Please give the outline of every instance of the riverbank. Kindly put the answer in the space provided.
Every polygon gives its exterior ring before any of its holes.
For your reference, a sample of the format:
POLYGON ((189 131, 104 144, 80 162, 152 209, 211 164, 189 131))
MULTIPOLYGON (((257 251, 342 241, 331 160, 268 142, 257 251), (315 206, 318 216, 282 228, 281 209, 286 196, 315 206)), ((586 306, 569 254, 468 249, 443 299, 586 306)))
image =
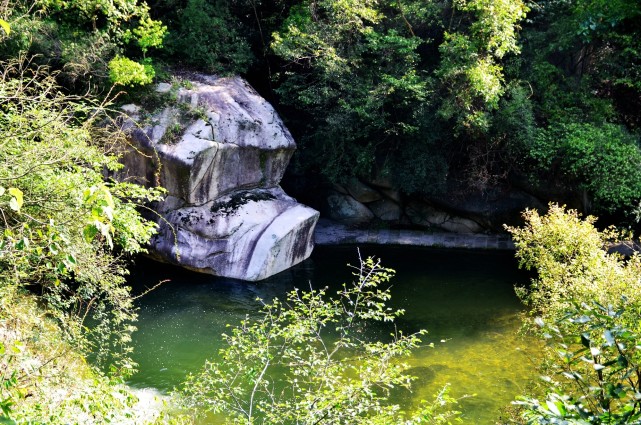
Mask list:
POLYGON ((509 235, 460 234, 440 232, 434 233, 417 230, 391 229, 353 229, 341 224, 327 219, 321 218, 318 222, 314 234, 315 244, 320 245, 376 244, 385 245, 406 245, 445 248, 481 249, 494 250, 515 250, 514 245, 509 235))

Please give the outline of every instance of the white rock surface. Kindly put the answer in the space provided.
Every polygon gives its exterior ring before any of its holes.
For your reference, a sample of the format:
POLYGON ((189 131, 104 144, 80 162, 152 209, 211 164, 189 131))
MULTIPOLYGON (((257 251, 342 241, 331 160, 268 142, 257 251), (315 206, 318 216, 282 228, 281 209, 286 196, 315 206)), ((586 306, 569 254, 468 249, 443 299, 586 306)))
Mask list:
MULTIPOLYGON (((159 184, 167 189, 169 197, 156 208, 163 215, 158 234, 151 243, 153 257, 181 265, 192 270, 251 281, 263 279, 299 263, 310 255, 313 247, 313 230, 318 218, 318 212, 298 203, 283 192, 279 185, 295 146, 294 140, 270 104, 261 97, 241 78, 218 78, 199 75, 191 77, 187 88, 172 89, 179 104, 171 104, 150 117, 148 125, 134 126, 132 122, 125 123, 132 129, 132 144, 124 157, 125 170, 118 177, 133 179, 147 185, 159 184)), ((161 92, 170 96, 172 92, 163 86, 161 92)))
POLYGON ((319 215, 316 211, 300 204, 277 187, 269 189, 257 189, 237 192, 197 206, 189 205, 167 211, 164 216, 173 226, 160 222, 160 231, 154 238, 152 243, 154 250, 153 256, 176 263, 193 270, 250 281, 260 280, 282 271, 307 258, 312 250, 313 230, 319 215))

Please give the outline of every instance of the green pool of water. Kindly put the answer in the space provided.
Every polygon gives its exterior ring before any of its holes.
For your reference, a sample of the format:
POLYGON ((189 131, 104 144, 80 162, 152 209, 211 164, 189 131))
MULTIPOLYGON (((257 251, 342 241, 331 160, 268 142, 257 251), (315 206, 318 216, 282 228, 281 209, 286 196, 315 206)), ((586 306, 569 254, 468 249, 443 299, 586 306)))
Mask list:
MULTIPOLYGON (((418 350, 409 360, 414 375, 418 377, 412 393, 403 394, 402 404, 410 405, 424 399, 429 400, 444 384, 450 384, 450 392, 454 397, 472 396, 461 399, 458 409, 463 412, 464 424, 493 424, 501 409, 510 403, 516 395, 523 394, 540 348, 535 341, 524 339, 517 334, 520 324, 518 315, 522 308, 513 291, 514 284, 527 282, 528 277, 518 270, 512 253, 500 252, 441 250, 400 247, 363 247, 360 255, 373 255, 382 258, 384 266, 393 268, 398 272, 392 283, 392 306, 407 310, 396 326, 406 332, 427 329, 429 333, 424 339, 425 347, 418 350), (426 346, 432 341, 434 348, 426 346)), ((199 274, 141 259, 130 279, 138 292, 162 279, 172 280, 140 299, 139 331, 134 335, 135 357, 140 371, 129 383, 138 388, 155 388, 165 392, 180 384, 187 374, 196 371, 218 351, 226 324, 234 324, 258 309, 257 297, 267 300, 282 296, 293 288, 325 287, 351 281, 350 271, 345 265, 359 263, 356 247, 317 247, 310 259, 290 270, 258 283, 249 283, 199 274)))

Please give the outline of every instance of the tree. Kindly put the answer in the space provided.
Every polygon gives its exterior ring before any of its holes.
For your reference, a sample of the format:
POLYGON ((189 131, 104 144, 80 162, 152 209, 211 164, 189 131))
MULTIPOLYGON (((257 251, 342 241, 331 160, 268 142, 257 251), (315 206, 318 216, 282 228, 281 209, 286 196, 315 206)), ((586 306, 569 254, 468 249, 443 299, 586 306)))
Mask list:
POLYGON ((517 43, 517 35, 520 24, 529 9, 522 0, 504 0, 498 1, 476 0, 456 0, 452 2, 450 22, 443 42, 439 47, 442 57, 436 74, 441 80, 441 85, 447 93, 440 106, 440 115, 447 119, 454 118, 457 128, 473 135, 487 132, 490 126, 490 112, 497 109, 499 100, 504 91, 504 78, 500 61, 505 55, 519 53, 520 49, 517 43), (457 13, 462 15, 457 19, 460 23, 457 28, 452 25, 457 13))
MULTIPOLYGON (((357 174, 366 178, 372 174, 377 163, 394 169, 384 162, 410 138, 415 138, 417 144, 431 141, 419 132, 426 110, 421 104, 428 99, 428 80, 419 68, 420 56, 417 50, 425 41, 415 35, 409 22, 401 17, 401 2, 351 0, 347 1, 324 0, 320 1, 303 1, 290 9, 289 14, 278 31, 274 33, 271 45, 274 52, 284 63, 283 69, 276 77, 278 93, 284 102, 305 111, 303 121, 308 123, 302 143, 306 149, 304 162, 311 168, 322 168, 325 176, 336 182, 357 174)), ((423 15, 429 16, 435 7, 425 5, 423 15)))
POLYGON ((240 26, 237 19, 230 11, 230 6, 227 1, 198 0, 188 0, 184 8, 180 8, 176 18, 176 28, 169 34, 167 44, 167 53, 171 55, 173 60, 178 59, 182 62, 198 68, 210 73, 222 74, 235 73, 245 73, 253 60, 253 56, 246 39, 241 35, 240 26))
POLYGON ((407 415, 396 405, 388 403, 389 394, 395 387, 408 388, 413 378, 406 373, 408 367, 400 360, 419 344, 423 331, 408 335, 395 330, 387 342, 368 339, 366 330, 369 322, 391 322, 403 312, 388 308, 385 303, 390 297, 389 288, 383 288, 394 272, 382 267, 377 259, 364 259, 355 272, 356 280, 350 285, 344 285, 336 297, 328 297, 326 290, 291 291, 285 301, 275 300, 263 306, 259 317, 246 319, 224 336, 227 346, 196 375, 190 376, 183 389, 188 405, 203 411, 224 412, 230 423, 249 424, 259 423, 332 424, 384 424, 449 423, 456 418, 456 413, 446 409, 452 401, 443 390, 432 404, 425 403, 417 412, 407 415))
POLYGON ((625 127, 607 123, 600 125, 573 122, 550 125, 547 129, 539 129, 530 148, 529 155, 535 162, 541 173, 547 173, 549 178, 555 178, 563 182, 566 186, 585 193, 584 211, 612 212, 629 209, 633 204, 641 199, 641 151, 638 138, 626 130, 625 127))

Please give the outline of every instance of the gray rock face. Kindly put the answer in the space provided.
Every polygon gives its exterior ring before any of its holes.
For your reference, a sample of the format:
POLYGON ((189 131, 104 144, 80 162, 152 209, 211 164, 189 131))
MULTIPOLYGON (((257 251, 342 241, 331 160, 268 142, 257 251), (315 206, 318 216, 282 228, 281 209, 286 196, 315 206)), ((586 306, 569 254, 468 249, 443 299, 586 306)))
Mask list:
POLYGON ((365 203, 377 201, 381 199, 382 197, 380 193, 358 180, 353 177, 348 183, 346 187, 349 194, 360 203, 365 203))
POLYGON ((387 199, 383 199, 378 201, 373 202, 368 205, 370 209, 376 217, 384 221, 398 221, 401 216, 401 208, 397 203, 387 199))
POLYGON ((295 147, 293 139, 272 107, 241 78, 217 78, 196 75, 185 88, 159 87, 159 93, 177 100, 145 120, 135 108, 126 107, 133 120, 124 125, 130 128, 132 145, 126 149, 123 159, 125 166, 119 177, 133 179, 147 185, 160 185, 166 188, 169 196, 157 208, 163 218, 159 222, 159 232, 151 243, 151 255, 161 260, 178 264, 190 269, 217 275, 253 281, 263 279, 288 268, 307 258, 313 249, 312 234, 319 212, 298 203, 278 187, 295 147), (135 126, 135 121, 149 124, 135 126))
POLYGON ((333 191, 327 196, 328 209, 330 218, 343 223, 355 225, 368 222, 374 218, 374 214, 364 205, 349 195, 348 195, 333 191))
POLYGON ((437 209, 424 203, 412 202, 406 207, 406 212, 412 224, 423 227, 432 228, 436 228, 455 233, 479 233, 484 230, 482 226, 470 219, 462 217, 458 217, 437 209))
POLYGON ((541 210, 545 208, 535 197, 517 189, 495 190, 491 192, 478 193, 454 187, 452 191, 442 195, 424 196, 414 196, 404 195, 391 187, 391 183, 382 176, 370 181, 349 180, 344 186, 334 185, 326 193, 326 205, 322 206, 327 216, 333 220, 348 225, 367 225, 377 221, 381 221, 393 225, 463 234, 469 234, 491 232, 502 232, 504 223, 515 225, 520 225, 520 212, 526 208, 536 208, 541 210))

